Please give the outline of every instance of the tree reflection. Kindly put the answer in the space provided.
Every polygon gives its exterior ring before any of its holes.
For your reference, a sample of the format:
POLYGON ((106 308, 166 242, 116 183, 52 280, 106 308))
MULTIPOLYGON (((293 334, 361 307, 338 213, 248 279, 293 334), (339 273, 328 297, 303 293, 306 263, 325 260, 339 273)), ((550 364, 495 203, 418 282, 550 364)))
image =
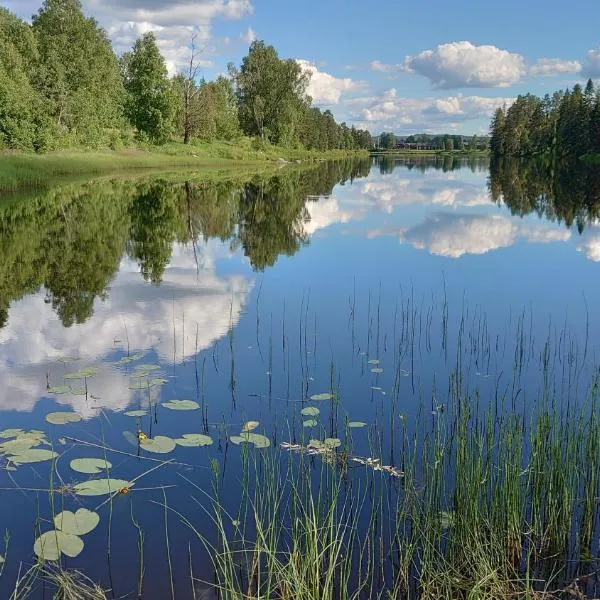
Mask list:
POLYGON ((0 329, 8 322, 10 303, 45 288, 47 303, 51 304, 66 327, 86 321, 93 313, 94 301, 107 297, 111 280, 116 274, 123 256, 128 256, 138 264, 142 278, 158 286, 170 261, 174 241, 197 246, 213 238, 230 242, 232 248, 241 248, 254 269, 261 270, 273 265, 280 255, 292 255, 308 242, 305 226, 310 217, 305 205, 309 197, 330 194, 334 186, 369 174, 371 160, 322 162, 316 168, 286 169, 268 177, 255 177, 250 180, 231 179, 222 181, 157 179, 139 182, 104 181, 81 185, 63 185, 37 197, 7 204, 0 208, 0 252, 3 258, 0 264, 0 329))
POLYGON ((548 220, 564 223, 568 227, 575 225, 581 234, 587 225, 597 220, 600 214, 600 168, 583 165, 580 161, 554 162, 539 160, 504 159, 491 162, 488 187, 493 200, 498 203, 504 203, 514 215, 524 216, 533 213, 548 220))

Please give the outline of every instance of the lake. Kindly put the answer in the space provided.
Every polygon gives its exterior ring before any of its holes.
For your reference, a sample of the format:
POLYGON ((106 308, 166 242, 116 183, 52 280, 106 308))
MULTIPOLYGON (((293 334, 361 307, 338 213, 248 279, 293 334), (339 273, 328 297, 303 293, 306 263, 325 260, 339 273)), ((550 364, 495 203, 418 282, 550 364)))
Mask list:
POLYGON ((600 425, 597 412, 600 284, 600 175, 595 169, 512 163, 490 166, 486 159, 392 157, 288 166, 264 175, 170 174, 68 183, 0 201, 0 533, 5 531, 0 596, 10 598, 16 583, 35 598, 50 597, 58 573, 80 571, 118 598, 375 598, 392 589, 393 597, 466 597, 467 590, 481 589, 482 597, 517 597, 526 587, 594 595, 597 585, 600 425), (46 558, 44 570, 35 569, 36 553, 46 558), (218 579, 221 596, 210 587, 218 579))

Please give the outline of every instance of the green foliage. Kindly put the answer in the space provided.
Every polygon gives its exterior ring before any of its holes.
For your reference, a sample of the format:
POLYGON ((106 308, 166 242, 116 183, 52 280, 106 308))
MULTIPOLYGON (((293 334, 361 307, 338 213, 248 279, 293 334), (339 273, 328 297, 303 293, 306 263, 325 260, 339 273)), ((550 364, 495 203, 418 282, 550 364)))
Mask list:
POLYGON ((188 71, 170 79, 154 34, 149 32, 136 41, 132 49, 118 61, 105 31, 93 19, 84 15, 81 0, 45 0, 30 25, 0 6, 0 148, 39 152, 70 147, 119 149, 137 142, 143 146, 170 142, 175 134, 187 145, 192 141, 238 140, 242 134, 259 137, 262 144, 276 144, 290 149, 331 150, 371 149, 372 141, 369 132, 337 124, 331 113, 310 107, 311 101, 306 92, 310 77, 294 59, 279 59, 275 49, 261 41, 253 43, 239 70, 231 66, 231 78, 220 76, 214 81, 197 80, 198 64, 193 37, 188 71))
POLYGON ((588 80, 585 91, 578 84, 571 90, 557 92, 551 97, 547 94, 543 99, 531 94, 520 95, 508 109, 498 109, 493 118, 490 129, 491 137, 490 149, 494 158, 502 156, 530 156, 548 153, 565 158, 576 158, 591 152, 597 152, 600 147, 600 108, 598 96, 592 81, 588 80))
POLYGON ((393 133, 385 132, 380 135, 379 142, 379 146, 383 149, 390 149, 395 145, 396 141, 395 135, 393 133))
POLYGON ((57 127, 57 134, 82 146, 95 147, 103 145, 104 129, 118 127, 121 122, 123 97, 122 81, 117 60, 105 31, 99 27, 94 19, 85 17, 79 0, 46 0, 35 17, 32 25, 41 61, 35 75, 35 84, 44 101, 45 106, 57 127))
POLYGON ((121 60, 125 89, 127 93, 125 105, 125 113, 141 135, 146 137, 153 143, 161 144, 168 140, 172 132, 172 124, 175 105, 175 98, 167 74, 166 64, 158 48, 154 32, 149 32, 135 42, 132 52, 125 54, 121 60))
POLYGON ((297 131, 303 110, 309 105, 309 99, 306 94, 309 78, 296 61, 291 59, 280 59, 275 48, 257 40, 251 44, 248 55, 243 59, 240 69, 230 68, 236 86, 240 123, 243 130, 247 135, 256 135, 276 143, 289 143, 297 138, 297 131))
POLYGON ((0 7, 0 62, 0 147, 24 150, 42 150, 48 148, 49 120, 44 111, 42 99, 32 85, 35 65, 39 59, 36 41, 31 27, 4 8, 0 7))

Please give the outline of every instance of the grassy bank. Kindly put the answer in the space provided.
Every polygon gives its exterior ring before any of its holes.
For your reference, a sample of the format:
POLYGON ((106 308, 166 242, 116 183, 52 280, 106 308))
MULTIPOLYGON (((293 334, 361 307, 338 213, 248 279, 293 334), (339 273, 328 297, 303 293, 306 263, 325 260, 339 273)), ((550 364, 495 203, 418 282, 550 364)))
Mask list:
POLYGON ((353 154, 365 156, 367 152, 353 152, 334 150, 324 152, 264 145, 260 147, 250 139, 243 138, 234 142, 200 142, 188 145, 172 143, 156 148, 135 148, 119 150, 89 151, 75 150, 38 154, 12 153, 0 154, 0 191, 15 191, 28 188, 44 187, 67 178, 96 176, 145 170, 168 171, 185 169, 202 170, 250 168, 284 164, 284 161, 310 161, 343 158, 353 154))

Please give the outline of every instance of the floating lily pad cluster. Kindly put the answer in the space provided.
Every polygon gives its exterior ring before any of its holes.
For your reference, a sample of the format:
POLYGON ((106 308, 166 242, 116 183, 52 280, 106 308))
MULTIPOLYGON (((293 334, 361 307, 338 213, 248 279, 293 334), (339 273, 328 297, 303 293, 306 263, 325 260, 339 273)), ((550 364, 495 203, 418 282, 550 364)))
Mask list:
POLYGON ((0 439, 3 440, 0 444, 0 455, 5 458, 8 464, 7 468, 11 470, 22 464, 28 464, 46 461, 58 457, 58 454, 52 450, 38 447, 43 445, 52 446, 47 440, 44 432, 39 430, 31 430, 27 431, 16 428, 0 431, 0 439))
POLYGON ((253 444, 255 448, 266 448, 270 446, 270 441, 268 437, 252 432, 261 424, 257 421, 248 421, 243 426, 239 435, 230 437, 231 442, 237 445, 244 443, 253 444))
POLYGON ((59 560, 61 553, 72 558, 78 556, 84 548, 84 542, 80 537, 94 530, 100 521, 100 517, 97 513, 84 508, 81 508, 74 513, 70 511, 64 511, 54 516, 54 523, 55 529, 44 533, 37 538, 34 543, 34 553, 42 560, 54 561, 59 560))

